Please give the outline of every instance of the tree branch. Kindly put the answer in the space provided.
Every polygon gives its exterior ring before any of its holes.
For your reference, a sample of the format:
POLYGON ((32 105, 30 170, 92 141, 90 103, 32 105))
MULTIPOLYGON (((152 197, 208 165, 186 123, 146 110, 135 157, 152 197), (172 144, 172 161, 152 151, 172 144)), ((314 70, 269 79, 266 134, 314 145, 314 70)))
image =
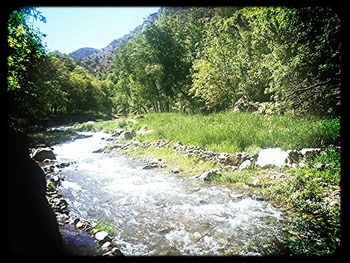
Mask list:
POLYGON ((295 90, 286 96, 287 97, 289 97, 295 94, 296 93, 305 92, 303 91, 309 90, 316 87, 330 83, 333 80, 331 79, 327 79, 329 80, 317 83, 305 88, 302 88, 295 90))

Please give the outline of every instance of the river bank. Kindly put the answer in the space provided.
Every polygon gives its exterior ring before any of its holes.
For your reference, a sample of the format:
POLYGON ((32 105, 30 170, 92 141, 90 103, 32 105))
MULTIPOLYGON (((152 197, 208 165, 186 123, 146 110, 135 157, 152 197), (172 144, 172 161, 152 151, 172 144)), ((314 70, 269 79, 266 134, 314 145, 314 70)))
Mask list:
MULTIPOLYGON (((89 137, 84 135, 78 134, 72 131, 67 131, 62 137, 64 130, 49 129, 48 134, 53 134, 56 136, 39 136, 40 142, 33 140, 30 145, 43 146, 46 148, 31 148, 32 157, 43 171, 45 175, 47 187, 46 197, 55 215, 64 244, 64 252, 66 255, 81 256, 119 256, 123 255, 112 241, 110 233, 103 230, 108 226, 102 223, 91 222, 75 217, 71 216, 68 202, 60 189, 61 184, 65 180, 65 176, 61 173, 63 168, 73 165, 75 161, 67 162, 56 161, 56 157, 49 145, 53 145, 58 142, 65 143, 79 139, 89 137)), ((35 139, 39 138, 34 136, 35 139)))
POLYGON ((58 160, 65 161, 74 159, 77 163, 61 168, 65 178, 60 189, 68 202, 72 215, 88 221, 95 219, 104 220, 115 226, 116 235, 113 239, 125 255, 267 255, 281 253, 282 248, 279 239, 283 217, 281 213, 266 202, 252 198, 222 187, 212 186, 197 180, 184 178, 155 169, 146 169, 147 163, 132 160, 120 154, 99 153, 99 147, 108 145, 108 135, 96 133, 89 137, 53 147, 58 160), (251 239, 252 235, 256 238, 251 239))
MULTIPOLYGON (((290 216, 286 234, 285 242, 290 249, 290 254, 305 255, 318 255, 331 254, 335 252, 340 243, 340 148, 327 144, 315 149, 315 154, 311 154, 299 162, 282 167, 275 167, 271 166, 265 168, 254 166, 260 148, 254 147, 245 152, 228 153, 212 152, 202 147, 160 138, 165 134, 159 132, 158 128, 165 130, 176 129, 176 125, 171 124, 166 119, 162 119, 163 124, 158 126, 157 121, 151 120, 148 127, 148 116, 132 119, 122 119, 104 122, 90 122, 76 126, 77 129, 88 130, 105 130, 115 135, 116 139, 111 141, 109 146, 99 151, 116 152, 121 152, 135 158, 148 162, 148 167, 162 167, 166 171, 185 176, 199 176, 214 169, 213 176, 210 180, 212 184, 216 184, 231 188, 238 189, 245 194, 274 203, 278 207, 288 212, 290 216), (240 160, 239 165, 233 163, 235 159, 227 157, 240 154, 240 160), (239 168, 244 162, 250 164, 244 169, 239 168), (122 134, 122 129, 129 130, 126 137, 122 134)), ((298 149, 287 151, 289 159, 306 154, 308 150, 298 149)), ((193 130, 188 121, 181 126, 193 130)), ((302 138, 303 134, 299 134, 297 140, 307 142, 302 138)), ((283 156, 283 150, 278 150, 283 156)))
MULTIPOLYGON (((283 210, 288 212, 289 218, 284 242, 288 248, 290 254, 312 255, 323 254, 332 254, 336 249, 337 243, 339 246, 339 223, 340 189, 336 181, 332 181, 331 177, 326 181, 325 175, 331 176, 335 165, 329 161, 329 156, 339 151, 336 147, 334 150, 324 148, 302 166, 296 165, 292 167, 279 167, 264 169, 252 166, 245 169, 238 169, 246 161, 253 162, 257 160, 253 153, 242 156, 238 166, 234 169, 232 163, 228 165, 227 161, 235 161, 227 155, 212 154, 207 150, 199 147, 163 140, 156 140, 152 142, 143 142, 138 140, 142 134, 147 134, 149 130, 143 126, 138 130, 132 129, 126 132, 114 127, 109 128, 114 135, 109 139, 109 145, 100 149, 95 149, 95 152, 119 152, 142 161, 142 168, 146 170, 160 168, 169 173, 187 177, 197 177, 202 179, 208 178, 207 183, 219 185, 238 190, 245 196, 249 196, 257 200, 267 200, 283 210), (223 163, 212 162, 217 159, 223 163), (323 218, 321 223, 318 218, 323 218)), ((103 122, 89 122, 85 124, 94 128, 98 126, 103 127, 103 122)), ((128 123, 137 123, 137 119, 128 123)), ((110 121, 108 126, 112 126, 110 121)))

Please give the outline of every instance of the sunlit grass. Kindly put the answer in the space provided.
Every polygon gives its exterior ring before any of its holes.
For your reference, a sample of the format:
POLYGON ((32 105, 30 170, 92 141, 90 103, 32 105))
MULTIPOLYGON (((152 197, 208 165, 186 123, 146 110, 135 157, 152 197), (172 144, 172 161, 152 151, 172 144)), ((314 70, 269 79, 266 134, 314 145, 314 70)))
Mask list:
POLYGON ((199 160, 198 158, 194 156, 188 157, 183 153, 175 151, 175 150, 168 148, 149 147, 145 148, 139 147, 133 147, 126 150, 129 156, 138 157, 143 156, 152 157, 157 159, 161 159, 166 162, 167 166, 166 170, 170 171, 175 168, 180 169, 180 174, 183 176, 189 176, 198 175, 215 167, 214 163, 199 160))
POLYGON ((106 232, 112 237, 116 235, 116 231, 115 227, 111 225, 111 224, 104 221, 98 220, 92 230, 93 233, 95 233, 99 231, 104 231, 106 232))
POLYGON ((139 128, 146 124, 149 129, 155 130, 155 132, 143 136, 138 139, 148 141, 160 139, 165 139, 175 141, 179 141, 186 145, 193 144, 217 152, 234 152, 252 149, 275 147, 280 147, 283 149, 292 149, 324 146, 332 143, 335 144, 339 142, 340 138, 340 124, 339 119, 331 120, 324 120, 313 118, 305 118, 285 116, 264 116, 254 115, 247 113, 237 113, 228 112, 203 116, 205 115, 186 115, 178 113, 153 113, 147 115, 136 124, 134 124, 134 129, 139 128))

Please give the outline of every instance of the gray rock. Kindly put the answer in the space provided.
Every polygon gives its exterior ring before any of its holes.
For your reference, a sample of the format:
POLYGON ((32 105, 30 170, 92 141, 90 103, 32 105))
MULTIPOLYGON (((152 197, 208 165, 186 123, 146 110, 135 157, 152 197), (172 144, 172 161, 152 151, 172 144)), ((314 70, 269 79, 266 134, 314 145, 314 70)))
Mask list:
POLYGON ((103 152, 105 148, 103 148, 105 147, 101 148, 92 152, 93 153, 102 153, 103 152))
POLYGON ((259 155, 257 159, 256 165, 263 168, 274 167, 290 166, 288 163, 288 156, 289 154, 285 151, 283 151, 279 148, 267 148, 269 149, 264 149, 259 152, 259 155))
POLYGON ((144 166, 141 168, 146 170, 147 169, 151 169, 156 168, 159 166, 156 164, 148 164, 144 166))
POLYGON ((321 152, 321 149, 319 148, 305 148, 301 150, 300 149, 300 153, 305 157, 303 158, 309 158, 315 156, 321 152))
POLYGON ((113 247, 111 250, 103 254, 103 256, 123 256, 123 254, 117 247, 113 247))
POLYGON ((131 144, 135 146, 140 146, 143 144, 141 142, 137 141, 132 141, 131 144))
POLYGON ((179 174, 181 171, 181 169, 179 168, 175 168, 170 171, 175 174, 179 174))
POLYGON ((143 126, 141 129, 136 132, 136 134, 143 135, 147 134, 152 133, 155 131, 153 130, 148 129, 148 128, 147 126, 143 126))
POLYGON ((56 175, 54 176, 52 176, 51 181, 55 182, 59 182, 60 180, 60 178, 56 175))
POLYGON ((134 138, 136 136, 135 132, 129 131, 125 131, 121 134, 122 138, 123 138, 127 140, 134 138))
POLYGON ((100 231, 96 233, 94 237, 95 237, 95 239, 102 243, 104 243, 108 241, 109 241, 110 237, 109 239, 108 234, 106 231, 100 231))
POLYGON ((209 181, 209 182, 213 180, 215 177, 219 176, 219 175, 216 170, 210 170, 212 171, 208 171, 203 173, 198 177, 196 177, 205 181, 209 181))
POLYGON ((256 161, 259 155, 260 154, 256 153, 252 155, 249 159, 252 161, 256 161))
POLYGON ((121 135, 125 130, 120 128, 118 129, 116 129, 111 136, 113 137, 117 137, 121 135))
POLYGON ((217 160, 220 162, 225 162, 227 158, 227 155, 223 153, 221 153, 217 156, 217 160))
POLYGON ((248 99, 248 97, 244 96, 242 96, 234 105, 233 113, 234 112, 238 112, 247 111, 251 112, 256 111, 259 109, 259 104, 258 102, 254 102, 248 99))
POLYGON ((288 162, 291 164, 295 164, 300 162, 303 156, 304 155, 300 152, 295 150, 289 150, 288 152, 287 150, 288 156, 288 162))
POLYGON ((194 232, 192 236, 195 242, 198 242, 202 237, 202 235, 198 232, 194 232))
POLYGON ((46 160, 44 159, 55 160, 56 158, 56 157, 52 150, 49 148, 39 148, 35 150, 32 157, 35 161, 41 161, 39 162, 46 160))
POLYGON ((252 164, 253 163, 249 160, 245 160, 239 167, 239 170, 243 170, 249 168, 252 164))
POLYGON ((104 243, 101 247, 103 250, 106 250, 110 248, 111 246, 111 242, 108 241, 104 243))
POLYGON ((76 223, 76 227, 80 229, 83 228, 84 228, 85 225, 84 222, 80 221, 76 223))

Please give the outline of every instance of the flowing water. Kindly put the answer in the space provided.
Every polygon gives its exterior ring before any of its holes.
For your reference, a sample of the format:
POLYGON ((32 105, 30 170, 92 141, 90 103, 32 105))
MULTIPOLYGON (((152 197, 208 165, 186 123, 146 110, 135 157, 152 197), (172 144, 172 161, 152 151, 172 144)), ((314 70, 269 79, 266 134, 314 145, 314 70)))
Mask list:
POLYGON ((61 189, 69 205, 71 215, 90 221, 99 220, 114 225, 117 231, 114 241, 125 255, 220 255, 230 250, 239 255, 263 255, 270 252, 279 245, 280 230, 283 224, 282 213, 267 202, 255 200, 249 197, 243 197, 239 193, 224 187, 215 186, 199 180, 166 173, 158 169, 144 170, 141 162, 130 159, 124 155, 113 153, 92 153, 108 144, 105 139, 110 135, 102 133, 87 133, 90 137, 55 146, 54 151, 59 161, 76 161, 73 165, 63 168, 61 173, 65 176, 61 189))

